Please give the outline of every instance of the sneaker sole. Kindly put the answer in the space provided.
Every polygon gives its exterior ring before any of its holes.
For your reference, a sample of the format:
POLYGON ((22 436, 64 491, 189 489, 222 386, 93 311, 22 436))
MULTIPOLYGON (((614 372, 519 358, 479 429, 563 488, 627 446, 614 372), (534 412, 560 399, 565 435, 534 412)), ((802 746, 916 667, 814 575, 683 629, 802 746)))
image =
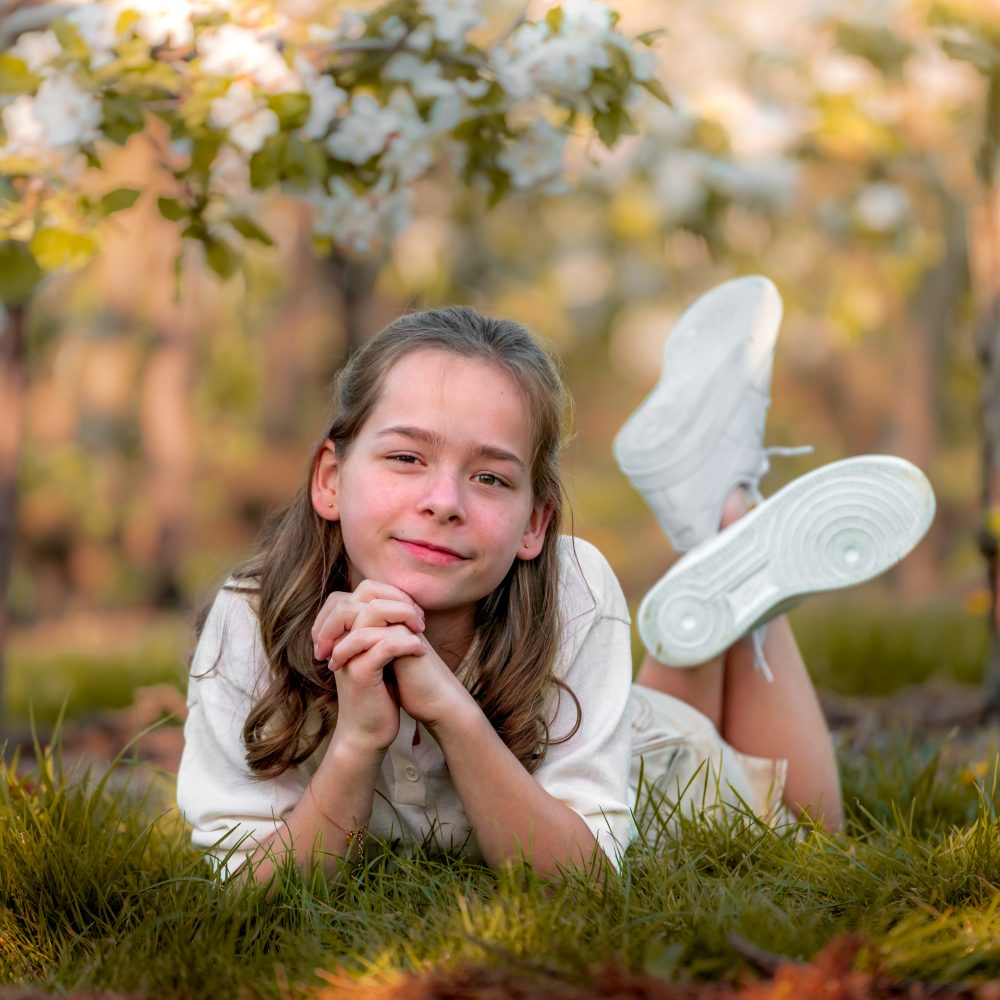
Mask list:
POLYGON ((759 275, 731 280, 702 295, 681 315, 665 343, 661 379, 616 435, 613 452, 620 467, 635 482, 657 479, 669 471, 689 463, 693 455, 702 461, 704 441, 713 439, 729 421, 731 407, 740 401, 722 399, 715 387, 726 380, 733 364, 741 365, 743 381, 755 382, 769 371, 782 313, 781 297, 771 281, 759 275), (695 420, 705 430, 698 438, 690 432, 695 420), (701 368, 697 369, 688 356, 694 351, 701 368))
POLYGON ((848 587, 876 577, 902 559, 925 534, 933 519, 936 500, 926 476, 908 461, 890 456, 864 456, 833 463, 800 477, 708 541, 683 556, 641 602, 638 614, 640 636, 651 655, 670 666, 694 666, 716 657, 753 628, 786 610, 808 594, 848 587))

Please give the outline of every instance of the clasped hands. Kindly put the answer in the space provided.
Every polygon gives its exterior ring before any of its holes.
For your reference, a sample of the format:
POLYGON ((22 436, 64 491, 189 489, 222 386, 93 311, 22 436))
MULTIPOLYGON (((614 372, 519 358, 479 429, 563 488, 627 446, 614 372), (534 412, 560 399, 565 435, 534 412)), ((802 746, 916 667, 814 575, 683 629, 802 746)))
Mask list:
POLYGON ((363 751, 384 751, 398 735, 400 707, 432 732, 439 723, 475 701, 425 638, 425 612, 403 591, 387 584, 365 579, 352 593, 334 592, 328 596, 311 630, 316 660, 327 660, 335 678, 339 707, 335 738, 363 751), (391 664, 391 673, 384 669, 391 664))

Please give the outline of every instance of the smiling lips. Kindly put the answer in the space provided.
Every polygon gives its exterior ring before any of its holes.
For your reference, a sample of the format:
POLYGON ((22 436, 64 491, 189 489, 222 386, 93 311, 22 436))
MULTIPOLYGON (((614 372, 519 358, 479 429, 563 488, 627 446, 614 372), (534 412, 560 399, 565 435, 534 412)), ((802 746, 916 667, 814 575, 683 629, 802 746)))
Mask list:
POLYGON ((395 540, 409 553, 422 561, 435 565, 449 565, 463 561, 467 558, 459 553, 445 547, 433 545, 429 543, 398 538, 395 540))

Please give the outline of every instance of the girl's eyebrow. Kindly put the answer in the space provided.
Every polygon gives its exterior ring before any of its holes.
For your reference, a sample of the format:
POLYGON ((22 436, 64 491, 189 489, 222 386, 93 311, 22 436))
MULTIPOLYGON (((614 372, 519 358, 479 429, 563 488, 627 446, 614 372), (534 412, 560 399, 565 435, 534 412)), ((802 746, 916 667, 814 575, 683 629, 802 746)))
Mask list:
MULTIPOLYGON (((394 425, 381 429, 376 436, 399 435, 413 439, 432 446, 443 444, 442 436, 420 427, 405 425, 394 425)), ((524 461, 514 453, 494 445, 480 444, 472 449, 472 456, 516 464, 522 470, 526 469, 524 461)))

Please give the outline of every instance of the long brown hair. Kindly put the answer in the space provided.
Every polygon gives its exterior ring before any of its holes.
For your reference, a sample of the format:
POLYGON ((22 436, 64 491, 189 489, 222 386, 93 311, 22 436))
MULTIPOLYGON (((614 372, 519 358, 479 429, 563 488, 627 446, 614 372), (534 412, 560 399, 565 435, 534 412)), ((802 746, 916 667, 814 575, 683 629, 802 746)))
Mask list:
POLYGON ((559 634, 557 547, 562 519, 562 490, 558 459, 571 403, 555 363, 520 323, 485 317, 469 307, 448 307, 403 315, 371 339, 341 371, 335 387, 335 409, 326 433, 314 447, 309 477, 292 501, 266 524, 255 556, 233 575, 256 584, 255 604, 264 648, 272 673, 270 686, 251 711, 242 730, 249 766, 260 777, 274 777, 311 756, 336 723, 336 688, 327 665, 314 659, 311 627, 328 593, 349 590, 348 565, 339 523, 320 518, 312 506, 310 491, 311 470, 326 439, 333 441, 340 457, 344 456, 376 404, 386 374, 399 359, 414 351, 433 349, 497 364, 520 389, 533 425, 534 449, 530 463, 534 500, 553 511, 540 555, 531 560, 516 559, 501 585, 478 602, 474 612, 473 662, 461 677, 505 744, 529 772, 538 767, 547 745, 569 738, 579 724, 579 702, 575 729, 556 740, 547 731, 544 712, 550 695, 557 685, 576 697, 553 673, 559 634))

